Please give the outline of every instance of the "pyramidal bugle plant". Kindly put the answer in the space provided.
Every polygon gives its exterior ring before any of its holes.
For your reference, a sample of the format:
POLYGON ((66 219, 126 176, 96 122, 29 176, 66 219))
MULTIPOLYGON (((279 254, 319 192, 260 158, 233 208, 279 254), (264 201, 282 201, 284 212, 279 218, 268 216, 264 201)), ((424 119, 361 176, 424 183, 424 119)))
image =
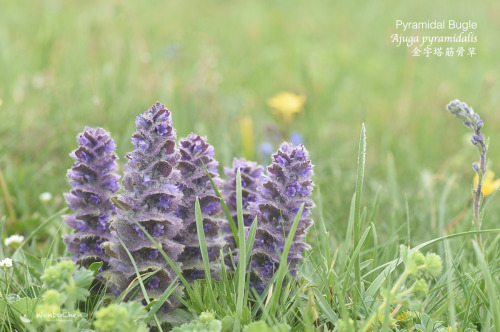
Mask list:
POLYGON ((69 252, 73 254, 74 261, 87 269, 93 262, 102 262, 101 271, 109 270, 110 257, 105 253, 102 243, 110 240, 111 236, 109 223, 115 212, 115 207, 110 198, 119 188, 119 176, 114 172, 117 167, 116 163, 115 144, 109 133, 101 128, 92 128, 86 127, 84 131, 76 136, 79 147, 69 155, 76 160, 67 174, 72 190, 64 195, 69 206, 74 212, 64 217, 67 224, 74 230, 74 234, 64 235, 64 241, 69 252))
POLYGON ((218 278, 221 251, 228 240, 238 262, 238 250, 227 220, 222 219, 222 204, 213 187, 223 188, 223 195, 232 218, 237 221, 237 199, 236 186, 238 169, 241 175, 243 222, 246 231, 254 220, 258 220, 253 249, 250 253, 251 268, 250 283, 259 293, 263 292, 279 266, 287 238, 301 206, 304 206, 287 257, 290 274, 295 277, 298 262, 303 260, 302 253, 311 247, 304 242, 307 231, 313 222, 309 214, 314 205, 311 196, 314 184, 311 179, 313 166, 303 145, 296 146, 290 143, 282 143, 265 175, 262 166, 244 159, 234 159, 232 167, 224 169, 228 179, 222 182, 218 172, 218 163, 214 157, 214 149, 205 138, 193 133, 176 143, 176 132, 172 124, 171 113, 159 101, 136 119, 136 131, 132 136, 134 150, 126 155, 127 160, 122 180, 123 191, 117 194, 119 176, 112 172, 116 169, 115 145, 108 133, 101 129, 87 129, 77 137, 80 147, 71 154, 77 161, 68 173, 73 189, 66 197, 75 214, 66 217, 67 223, 75 229, 75 234, 65 237, 66 244, 78 262, 86 267, 98 259, 105 263, 98 277, 108 279, 113 293, 122 296, 125 301, 137 301, 145 305, 157 300, 163 303, 156 313, 155 324, 162 324, 175 316, 169 314, 178 307, 182 287, 175 287, 176 296, 162 297, 170 288, 180 270, 188 283, 206 277, 205 264, 201 254, 200 241, 206 246, 211 277, 218 278), (197 225, 196 208, 198 200, 203 224, 197 225), (199 241, 198 229, 205 233, 199 241), (178 270, 174 271, 172 263, 177 264, 178 270), (168 263, 161 251, 168 255, 168 263))
MULTIPOLYGON (((136 132, 131 136, 135 149, 125 156, 128 160, 122 182, 125 192, 117 197, 118 205, 117 214, 112 223, 113 235, 112 240, 104 244, 106 250, 112 258, 111 263, 113 269, 109 275, 111 281, 116 287, 115 292, 120 293, 127 289, 136 278, 137 274, 129 254, 133 257, 140 275, 157 272, 144 283, 149 299, 158 299, 173 281, 176 275, 150 239, 146 236, 145 231, 154 238, 171 260, 176 261, 184 246, 174 239, 181 230, 182 222, 177 215, 180 198, 180 193, 176 185, 182 175, 176 168, 180 155, 175 143, 176 132, 172 125, 171 113, 158 101, 147 111, 136 119, 136 132)), ((174 296, 170 296, 157 314, 162 322, 169 314, 178 304, 174 296)), ((143 304, 147 302, 140 290, 135 300, 142 300, 143 304)), ((130 291, 127 298, 135 291, 130 291)))
POLYGON ((198 197, 203 219, 203 226, 207 247, 208 256, 211 263, 211 273, 216 276, 218 270, 216 262, 220 254, 220 248, 224 245, 224 241, 219 232, 224 221, 218 217, 222 210, 219 197, 218 199, 203 165, 204 164, 216 186, 220 187, 222 181, 219 176, 217 168, 218 163, 214 158, 214 149, 204 137, 192 133, 179 142, 180 158, 177 166, 181 176, 178 182, 178 187, 182 194, 182 198, 176 215, 183 220, 183 225, 180 233, 175 237, 176 241, 184 245, 184 249, 178 259, 183 263, 183 274, 187 281, 192 281, 205 277, 204 268, 197 233, 195 211, 195 202, 198 197))
POLYGON ((297 271, 297 263, 303 260, 302 252, 310 248, 305 242, 305 237, 309 228, 313 222, 310 216, 311 210, 315 205, 311 198, 314 183, 311 178, 313 174, 313 165, 309 159, 308 152, 303 145, 295 146, 290 143, 284 142, 272 157, 272 164, 267 167, 267 174, 259 188, 261 199, 250 205, 250 212, 258 219, 257 230, 251 255, 252 266, 251 285, 261 294, 272 278, 279 265, 286 239, 291 229, 294 220, 302 204, 304 204, 303 212, 299 220, 293 242, 288 254, 289 271, 293 277, 297 271))

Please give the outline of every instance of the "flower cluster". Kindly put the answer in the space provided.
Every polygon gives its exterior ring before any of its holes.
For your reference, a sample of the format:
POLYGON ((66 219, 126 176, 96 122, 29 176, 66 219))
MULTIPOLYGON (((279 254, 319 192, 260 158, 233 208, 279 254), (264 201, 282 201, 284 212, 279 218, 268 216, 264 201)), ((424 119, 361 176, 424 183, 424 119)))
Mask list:
MULTIPOLYGON (((240 169, 242 192, 242 208, 244 224, 246 227, 250 226, 254 219, 249 209, 250 203, 256 202, 260 199, 260 195, 258 189, 262 181, 263 167, 254 162, 248 161, 244 159, 240 159, 234 158, 232 168, 226 167, 224 171, 227 176, 227 180, 223 184, 224 199, 235 223, 238 227, 237 217, 236 194, 236 178, 237 170, 240 169)), ((223 228, 229 248, 235 249, 236 245, 232 231, 228 223, 226 223, 223 228)))
POLYGON ((44 285, 47 289, 42 295, 43 301, 37 301, 37 306, 33 309, 37 313, 35 321, 44 326, 46 331, 81 331, 90 329, 89 323, 78 309, 78 303, 86 300, 90 294, 88 289, 94 279, 93 272, 84 268, 77 268, 75 262, 70 260, 62 260, 62 261, 45 269, 41 277, 44 285), (73 318, 71 319, 53 319, 59 317, 73 318))
POLYGON ((12 260, 9 258, 5 258, 4 260, 0 261, 0 268, 7 268, 12 267, 12 260))
POLYGON ((472 108, 465 103, 459 100, 455 100, 450 102, 447 106, 448 111, 463 121, 463 124, 468 128, 474 131, 475 133, 471 139, 471 143, 475 146, 480 146, 481 148, 485 148, 485 139, 481 131, 483 127, 483 122, 480 118, 478 114, 474 112, 472 108))
POLYGON ((24 240, 24 236, 15 234, 16 235, 12 235, 4 240, 4 243, 6 247, 10 246, 11 245, 17 245, 21 244, 24 240))
POLYGON ((129 332, 144 332, 148 331, 146 324, 138 318, 145 316, 146 313, 143 307, 137 303, 127 302, 129 303, 112 304, 106 307, 103 307, 96 312, 94 325, 97 332, 131 331, 129 332))
POLYGON ((79 147, 69 155, 76 160, 67 174, 72 190, 64 196, 74 213, 65 216, 66 223, 75 230, 74 234, 64 236, 64 241, 68 249, 74 256, 74 260, 79 264, 87 268, 94 262, 103 262, 101 269, 105 272, 109 267, 110 257, 105 253, 101 243, 108 241, 111 237, 109 222, 115 212, 115 207, 109 197, 119 189, 119 176, 115 174, 116 164, 115 144, 109 133, 101 128, 87 128, 76 137, 79 147))
POLYGON ((409 253, 405 246, 401 245, 400 247, 401 255, 405 265, 405 273, 416 278, 422 277, 424 276, 428 278, 435 277, 441 273, 442 269, 442 260, 437 254, 433 253, 428 253, 424 256, 420 251, 416 250, 409 253))
POLYGON ((191 323, 186 323, 179 327, 176 327, 171 331, 176 332, 189 332, 193 331, 216 332, 220 332, 222 329, 222 324, 220 320, 215 319, 215 314, 210 311, 206 311, 201 313, 198 319, 190 322, 191 323))
MULTIPOLYGON (((404 271, 395 282, 391 289, 383 289, 382 294, 383 301, 366 321, 366 326, 373 326, 377 324, 377 319, 380 323, 380 316, 383 316, 385 308, 391 305, 400 304, 408 305, 411 300, 425 299, 429 290, 429 282, 440 274, 442 270, 442 259, 436 254, 432 253, 428 253, 424 256, 420 251, 414 249, 410 251, 406 245, 400 245, 400 255, 405 267, 404 271), (410 286, 407 285, 408 281, 412 282, 410 286)), ((414 318, 407 314, 404 314, 397 317, 399 324, 406 326, 411 328, 414 318)), ((380 328, 383 324, 378 324, 380 328)))
POLYGON ((271 279, 279 264, 286 239, 301 205, 304 204, 304 209, 294 237, 294 243, 291 247, 288 256, 289 270, 291 274, 295 276, 297 263, 302 260, 302 252, 310 247, 304 242, 307 231, 313 222, 310 216, 311 209, 315 206, 310 197, 314 184, 311 179, 313 166, 309 160, 308 153, 303 145, 295 146, 290 143, 283 143, 273 157, 273 162, 267 169, 267 176, 259 188, 261 195, 261 200, 250 205, 250 212, 258 218, 258 225, 253 249, 251 254, 252 266, 252 284, 260 294, 271 279))
POLYGON ((211 270, 214 275, 218 270, 215 263, 220 253, 220 249, 224 244, 223 240, 219 235, 219 230, 222 226, 223 220, 217 217, 221 210, 220 200, 216 195, 209 178, 203 166, 205 166, 215 184, 219 187, 221 183, 217 169, 218 163, 214 158, 214 147, 207 143, 206 138, 193 134, 179 141, 179 148, 181 156, 178 166, 181 176, 178 183, 178 188, 182 193, 182 197, 177 214, 183 221, 182 232, 174 239, 185 246, 184 250, 178 259, 183 263, 183 274, 187 280, 194 280, 204 277, 203 265, 197 233, 195 213, 195 202, 198 197, 203 219, 203 227, 205 234, 209 259, 212 263, 211 270))
MULTIPOLYGON (((125 192, 117 197, 118 204, 117 215, 111 224, 114 231, 112 240, 104 244, 106 251, 113 257, 112 262, 111 281, 116 287, 116 292, 123 292, 133 281, 137 275, 131 260, 125 248, 129 251, 134 260, 141 275, 150 272, 161 270, 145 284, 149 298, 156 299, 162 294, 175 278, 175 274, 152 241, 144 233, 143 228, 152 236, 170 258, 175 261, 184 247, 173 239, 180 231, 182 222, 177 215, 179 200, 179 192, 176 185, 180 178, 180 173, 176 168, 180 156, 175 143, 176 133, 172 125, 171 114, 163 105, 158 102, 136 120, 136 131, 132 137, 132 142, 135 146, 134 150, 126 156, 128 160, 122 182, 125 192)), ((172 296, 166 302, 160 315, 174 309, 177 304, 172 296)), ((146 301, 140 292, 136 299, 146 301)))

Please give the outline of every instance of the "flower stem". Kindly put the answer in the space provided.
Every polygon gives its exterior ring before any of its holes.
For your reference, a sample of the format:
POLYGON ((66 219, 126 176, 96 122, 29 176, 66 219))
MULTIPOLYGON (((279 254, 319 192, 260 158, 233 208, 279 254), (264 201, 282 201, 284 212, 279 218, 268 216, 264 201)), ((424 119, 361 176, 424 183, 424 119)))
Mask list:
MULTIPOLYGON (((482 186, 484 180, 484 176, 486 172, 486 155, 487 149, 485 144, 483 143, 481 146, 480 163, 480 167, 479 171, 480 171, 478 184, 476 190, 474 200, 474 218, 477 230, 480 231, 481 227, 480 206, 481 202, 482 186)), ((480 249, 483 251, 482 238, 481 232, 477 236, 477 241, 480 249)))

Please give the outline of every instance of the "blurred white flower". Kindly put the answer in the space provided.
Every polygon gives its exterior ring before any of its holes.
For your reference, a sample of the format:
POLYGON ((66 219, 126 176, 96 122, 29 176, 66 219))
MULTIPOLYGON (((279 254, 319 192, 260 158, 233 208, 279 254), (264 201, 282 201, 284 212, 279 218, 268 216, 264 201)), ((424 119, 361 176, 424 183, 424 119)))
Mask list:
POLYGON ((5 258, 4 260, 0 261, 0 267, 5 267, 7 268, 12 267, 12 260, 9 258, 5 258))
POLYGON ((8 246, 12 244, 19 244, 23 242, 24 240, 24 236, 15 234, 9 237, 4 240, 5 246, 8 246))
POLYGON ((52 198, 52 194, 49 192, 45 192, 41 194, 40 195, 39 197, 40 201, 45 202, 49 202, 52 198))

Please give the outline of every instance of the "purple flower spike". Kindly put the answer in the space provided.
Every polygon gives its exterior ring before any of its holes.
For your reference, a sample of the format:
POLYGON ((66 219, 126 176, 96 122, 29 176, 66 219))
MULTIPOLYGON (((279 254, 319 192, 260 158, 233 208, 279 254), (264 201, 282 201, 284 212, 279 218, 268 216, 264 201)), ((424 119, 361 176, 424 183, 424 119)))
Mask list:
POLYGON ((273 158, 273 162, 267 169, 267 177, 261 184, 258 191, 261 195, 258 201, 250 203, 249 212, 258 217, 257 231, 251 258, 253 265, 251 279, 253 284, 257 291, 262 292, 271 279, 279 264, 286 239, 289 233, 294 220, 300 206, 304 203, 304 209, 300 219, 288 257, 290 275, 295 275, 297 271, 297 263, 303 259, 302 252, 311 247, 304 242, 309 227, 313 224, 309 211, 315 206, 310 197, 314 184, 311 179, 313 166, 308 158, 308 153, 303 145, 296 146, 290 143, 283 143, 273 158))
POLYGON ((488 147, 487 140, 483 134, 482 131, 484 124, 479 115, 470 107, 465 103, 458 100, 453 100, 447 106, 447 110, 463 121, 463 124, 474 132, 470 142, 477 147, 480 156, 479 165, 476 161, 472 165, 477 177, 482 180, 475 186, 473 191, 474 195, 473 209, 474 219, 477 230, 480 230, 481 226, 480 215, 480 207, 482 199, 482 194, 484 178, 484 174, 486 174, 486 158, 488 147))
MULTIPOLYGON (((115 235, 109 242, 101 244, 112 257, 110 280, 119 292, 123 292, 136 277, 136 272, 130 258, 121 241, 131 254, 141 274, 158 271, 148 282, 148 295, 150 299, 158 299, 176 277, 174 272, 146 233, 153 237, 163 250, 174 262, 179 262, 178 257, 183 249, 182 245, 173 240, 178 234, 181 228, 182 222, 175 214, 179 205, 179 192, 175 189, 181 175, 176 169, 180 156, 176 143, 176 131, 172 126, 171 113, 159 101, 136 119, 136 132, 131 136, 135 149, 125 156, 128 160, 122 183, 125 192, 117 197, 117 201, 121 203, 118 207, 117 214, 112 223, 115 235), (142 228, 135 223, 141 224, 142 228)), ((165 302, 165 305, 159 314, 162 318, 176 308, 178 303, 173 296, 165 302)), ((140 301, 145 299, 140 291, 135 300, 140 301)), ((135 292, 131 289, 126 300, 135 292)))
POLYGON ((215 184, 220 187, 221 180, 217 170, 218 162, 213 158, 214 149, 205 138, 192 133, 187 137, 179 142, 181 157, 178 165, 181 175, 178 185, 183 194, 179 212, 184 222, 182 231, 175 239, 187 247, 178 259, 183 262, 184 269, 183 273, 186 279, 191 281, 200 277, 204 277, 204 273, 199 274, 193 271, 203 270, 203 263, 199 254, 192 254, 196 251, 199 253, 199 243, 197 233, 195 214, 195 203, 198 196, 202 214, 207 245, 209 251, 216 253, 210 258, 212 275, 217 278, 218 269, 215 262, 224 240, 218 234, 224 220, 214 217, 222 211, 219 199, 215 193, 203 165, 208 169, 211 177, 215 184))
MULTIPOLYGON (((235 223, 238 227, 236 200, 236 178, 237 170, 240 169, 242 188, 242 198, 243 214, 245 226, 250 226, 255 217, 248 209, 249 205, 260 200, 260 194, 257 189, 261 185, 263 176, 263 167, 254 162, 248 161, 243 158, 240 159, 234 158, 232 167, 224 169, 227 179, 223 184, 224 199, 235 223)), ((230 248, 232 250, 236 249, 232 231, 228 223, 225 223, 223 230, 230 248)))
MULTIPOLYGON (((114 206, 110 198, 119 188, 119 176, 115 174, 117 157, 113 150, 115 145, 109 133, 101 128, 92 128, 86 127, 84 131, 77 136, 79 147, 70 154, 75 161, 71 169, 67 172, 68 180, 73 189, 64 196, 74 213, 64 216, 66 223, 75 230, 73 235, 64 235, 64 241, 68 249, 73 255, 77 263, 87 268, 93 263, 98 261, 103 262, 102 268, 103 272, 109 269, 110 257, 101 249, 97 250, 101 242, 110 240, 109 220, 113 213, 114 206)), ((100 275, 97 280, 103 281, 100 275)))

